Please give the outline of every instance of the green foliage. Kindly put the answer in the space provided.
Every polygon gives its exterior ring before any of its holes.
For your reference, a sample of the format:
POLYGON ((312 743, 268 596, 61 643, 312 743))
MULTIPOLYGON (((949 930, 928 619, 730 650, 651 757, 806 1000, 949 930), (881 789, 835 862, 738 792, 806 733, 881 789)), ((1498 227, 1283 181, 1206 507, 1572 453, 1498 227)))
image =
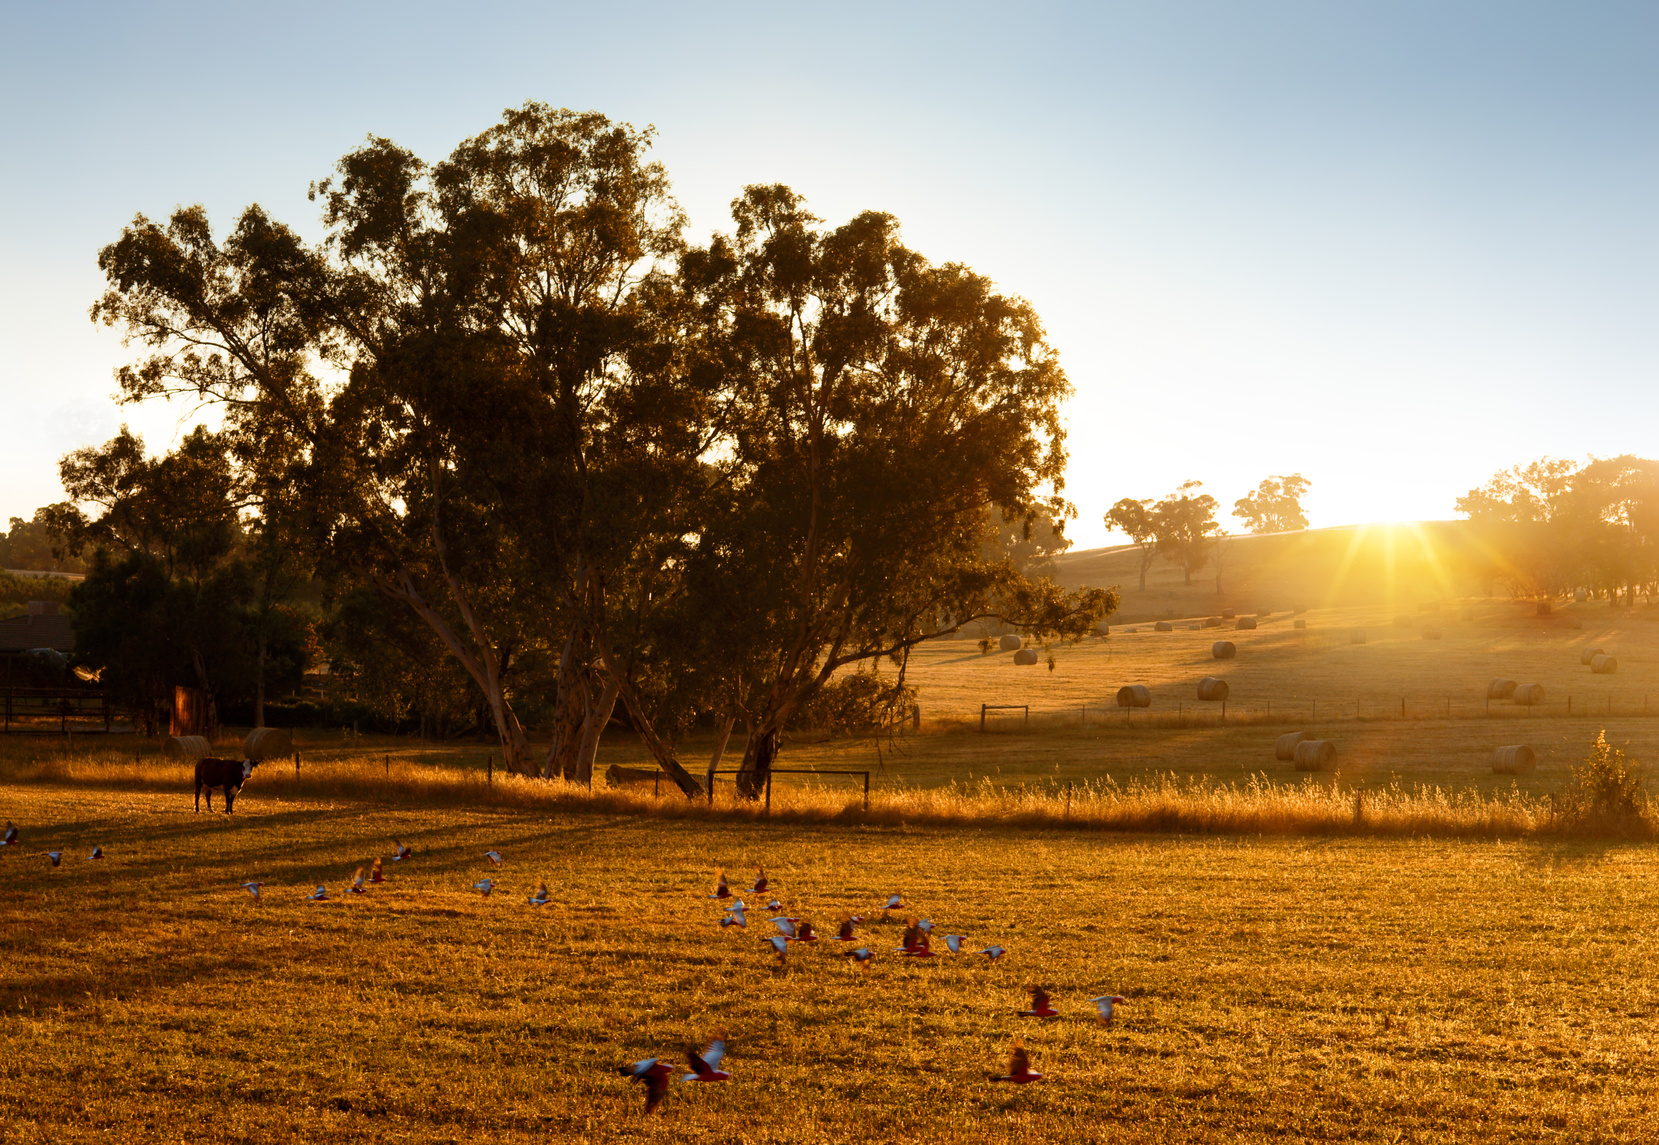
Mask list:
POLYGON ((1153 507, 1151 514, 1158 552, 1183 570, 1185 583, 1190 584, 1192 575, 1202 569, 1210 559, 1213 538, 1218 529, 1215 515, 1218 504, 1212 496, 1195 492, 1203 484, 1198 481, 1188 481, 1153 507))
POLYGON ((916 701, 916 688, 873 671, 861 671, 844 675, 823 686, 797 708, 790 719, 790 727, 840 734, 866 733, 878 730, 905 716, 916 701))
POLYGON ((1249 531, 1258 534, 1302 530, 1309 526, 1301 502, 1312 483, 1298 474, 1265 478, 1256 490, 1235 502, 1233 515, 1244 521, 1249 531))
POLYGON ((64 550, 62 539, 53 534, 50 525, 54 513, 63 511, 68 505, 61 504, 37 509, 30 520, 15 517, 11 518, 9 531, 0 531, 0 569, 57 572, 83 572, 85 567, 82 561, 64 550))
POLYGON ((1634 824, 1646 820, 1648 801, 1639 775, 1621 750, 1607 743, 1605 730, 1599 732, 1588 756, 1574 768, 1569 783, 1554 799, 1555 816, 1565 825, 1573 826, 1594 820, 1628 821, 1634 824))

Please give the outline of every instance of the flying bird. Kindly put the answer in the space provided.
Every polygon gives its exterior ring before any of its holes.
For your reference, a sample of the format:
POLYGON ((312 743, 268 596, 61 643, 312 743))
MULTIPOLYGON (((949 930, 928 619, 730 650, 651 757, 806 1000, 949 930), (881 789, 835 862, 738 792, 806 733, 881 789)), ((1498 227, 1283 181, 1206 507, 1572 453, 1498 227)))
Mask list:
POLYGON ((930 919, 925 918, 914 924, 923 932, 931 935, 934 925, 930 919))
POLYGON ((8 819, 3 838, 0 838, 0 846, 18 845, 19 841, 19 833, 17 828, 8 819))
POLYGON ((682 1082, 722 1082, 730 1079, 731 1074, 718 1068, 726 1050, 726 1044, 723 1038, 715 1039, 699 1054, 693 1045, 687 1045, 686 1050, 687 1059, 692 1071, 681 1078, 682 1082))
POLYGON ((788 939, 780 935, 762 941, 770 944, 774 950, 779 966, 784 964, 788 946, 788 939))
POLYGON ((717 880, 714 892, 707 897, 715 899, 725 899, 732 896, 724 870, 720 868, 717 872, 717 880))
POLYGON ((868 945, 845 952, 843 956, 851 958, 856 962, 867 967, 873 957, 874 952, 868 945))
POLYGON ((487 877, 480 882, 473 885, 474 889, 479 890, 484 898, 488 898, 495 885, 492 880, 487 877))
POLYGON ((63 852, 59 851, 44 852, 49 859, 53 867, 57 867, 60 865, 63 852))
POLYGON ((790 918, 774 918, 768 921, 779 928, 785 940, 794 940, 798 937, 797 920, 790 918))
POLYGON ((1019 1038, 1015 1038, 1012 1043, 1007 1074, 994 1077, 993 1080, 1010 1082, 1014 1084, 1026 1084, 1042 1080, 1043 1075, 1031 1069, 1027 1052, 1019 1038))
POLYGON ((846 942, 856 941, 853 930, 854 925, 851 916, 843 915, 835 940, 846 942))
POLYGON ((901 896, 897 894, 891 894, 882 910, 886 911, 900 909, 905 905, 902 900, 901 896))
POLYGON ((1103 996, 1090 999, 1097 1007, 1100 1021, 1106 1026, 1110 1027, 1114 1014, 1114 1006, 1125 1001, 1124 997, 1116 996, 1103 996))
POLYGON ((999 945, 994 945, 977 952, 986 956, 989 960, 994 962, 1006 953, 1006 948, 999 945))
POLYGON ((725 912, 742 912, 748 909, 745 903, 740 899, 736 899, 731 903, 722 908, 725 912))
POLYGON ((795 941, 802 942, 816 942, 819 938, 811 921, 803 918, 796 923, 795 941))
POLYGON ((327 901, 329 896, 324 885, 319 885, 311 895, 306 896, 306 901, 327 901))
POLYGON ((264 884, 258 881, 245 883, 241 885, 242 889, 246 889, 256 901, 260 899, 260 892, 264 884))
POLYGON ((95 845, 93 851, 88 857, 91 860, 102 860, 105 856, 100 845, 95 845))
POLYGON ((370 869, 368 881, 372 884, 380 884, 384 882, 384 875, 381 858, 376 857, 370 869))
POLYGON ((538 884, 536 892, 532 895, 527 897, 527 904, 538 907, 544 905, 550 901, 550 894, 546 882, 541 880, 538 884))
POLYGON ((401 861, 412 858, 413 852, 411 848, 398 841, 394 841, 394 851, 393 862, 401 861))
POLYGON ((767 904, 765 909, 769 911, 776 912, 784 910, 784 904, 775 898, 771 898, 767 904))
POLYGON ((649 1058, 619 1068, 618 1072, 629 1080, 643 1082, 646 1092, 646 1113, 649 1114, 655 1109, 667 1092, 668 1080, 673 1071, 672 1066, 655 1058, 649 1058))
POLYGON ((746 928, 746 913, 742 910, 734 910, 721 919, 719 924, 722 928, 733 927, 746 928))
POLYGON ((356 871, 353 880, 346 890, 350 893, 362 894, 366 892, 364 867, 359 867, 356 871))
POLYGON ((929 935, 914 920, 910 920, 903 936, 903 944, 897 952, 910 957, 932 957, 933 954, 929 948, 929 935))
POLYGON ((965 936, 955 934, 943 935, 943 940, 947 947, 952 954, 961 954, 962 946, 966 940, 965 936))
POLYGON ((502 864, 502 857, 498 851, 491 850, 484 853, 483 857, 489 860, 493 866, 499 868, 502 864))
POLYGON ((760 894, 764 893, 768 890, 769 884, 763 867, 758 867, 755 881, 751 889, 752 893, 760 894))
POLYGON ((1059 1012, 1051 1006, 1049 993, 1041 987, 1033 984, 1027 986, 1027 993, 1031 996, 1032 1008, 1018 1012, 1019 1016, 1033 1017, 1046 1019, 1059 1016, 1059 1012))

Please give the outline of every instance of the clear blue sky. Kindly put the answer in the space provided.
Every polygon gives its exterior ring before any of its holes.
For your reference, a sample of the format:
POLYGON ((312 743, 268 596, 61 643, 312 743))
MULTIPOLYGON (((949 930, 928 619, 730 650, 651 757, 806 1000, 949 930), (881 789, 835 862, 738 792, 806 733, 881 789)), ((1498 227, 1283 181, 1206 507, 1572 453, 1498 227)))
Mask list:
POLYGON ((1659 5, 1648 3, 1227 3, 1048 5, 510 4, 10 4, 0 40, 0 418, 0 519, 60 498, 55 459, 130 420, 159 449, 189 420, 189 409, 118 410, 109 373, 127 352, 85 315, 101 286, 94 255, 132 216, 199 201, 222 223, 253 200, 314 236, 319 229, 304 188, 371 131, 437 158, 527 97, 652 125, 696 237, 726 225, 726 205, 746 182, 787 181, 831 222, 870 206, 897 214, 911 244, 935 261, 962 260, 1038 306, 1078 392, 1069 409, 1074 536, 1082 546, 1104 542, 1100 516, 1118 496, 1157 496, 1194 477, 1228 506, 1266 475, 1300 471, 1313 481, 1313 524, 1451 516, 1453 499, 1506 465, 1540 456, 1658 452, 1659 368, 1659 5))

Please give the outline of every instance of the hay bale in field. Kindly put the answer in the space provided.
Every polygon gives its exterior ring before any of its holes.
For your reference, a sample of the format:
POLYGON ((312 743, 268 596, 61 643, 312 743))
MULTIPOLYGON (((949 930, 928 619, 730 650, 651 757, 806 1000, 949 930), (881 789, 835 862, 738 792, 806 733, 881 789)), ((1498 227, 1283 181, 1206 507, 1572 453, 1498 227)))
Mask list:
POLYGON ((1204 701, 1225 701, 1229 694, 1229 686, 1225 680, 1214 677, 1205 677, 1199 683, 1197 689, 1197 699, 1204 701))
POLYGON ((1293 628, 1298 629, 1304 629, 1308 626, 1305 618, 1300 618, 1300 617, 1293 620, 1293 628))
POLYGON ((1236 613, 1234 609, 1223 609, 1221 615, 1222 619, 1227 620, 1235 619, 1236 613))
POLYGON ((1517 682, 1504 678, 1495 678, 1488 684, 1487 699, 1507 699, 1513 695, 1517 687, 1517 682))
POLYGON ((1361 628, 1355 628, 1350 631, 1350 644, 1362 645, 1366 643, 1367 638, 1365 629, 1361 628))
POLYGON ((1014 651, 1020 649, 1023 645, 1023 640, 1019 635, 1013 634, 1007 634, 1000 637, 998 644, 1000 651, 1014 651))
POLYGON ((1443 634, 1442 629, 1436 626, 1424 626, 1421 631, 1422 638, 1428 640, 1437 640, 1442 639, 1443 634))
POLYGON ((1102 637, 1106 637, 1110 635, 1110 626, 1103 624, 1098 624, 1095 629, 1095 634, 1102 637))
POLYGON ((1544 703, 1544 690, 1541 684, 1528 684, 1517 687, 1511 697, 1513 703, 1524 706, 1535 706, 1544 703))
POLYGON ((1297 771, 1321 771, 1335 769, 1337 754, 1334 742, 1323 740, 1304 740, 1295 746, 1293 758, 1297 771))
POLYGON ((1309 738, 1308 733, 1298 731, 1279 736, 1276 741, 1275 748, 1275 758, 1279 761, 1293 761, 1295 757, 1296 746, 1309 738))
POLYGON ((1014 652, 1013 661, 1014 665, 1026 666, 1038 664, 1039 660, 1037 650, 1028 648, 1023 648, 1014 652))
POLYGON ((287 729, 267 728, 252 729, 244 740, 244 758, 256 762, 292 755, 292 732, 287 729))
POLYGON ((1152 698, 1149 688, 1142 685, 1128 685, 1119 688, 1116 695, 1117 706, 1125 708, 1146 708, 1151 706, 1152 698))
POLYGON ((165 758, 179 758, 193 760, 203 759, 211 754, 211 746, 205 737, 197 735, 187 735, 183 736, 171 736, 163 745, 163 753, 165 758))
POLYGON ((1591 671, 1595 674, 1614 674, 1617 670, 1617 661, 1615 657, 1608 655, 1598 655, 1590 663, 1591 671))
POLYGON ((1580 659, 1581 665, 1587 666, 1597 657, 1605 654, 1603 649, 1598 647, 1585 649, 1581 652, 1580 659))
POLYGON ((1535 615, 1540 617, 1549 616, 1551 613, 1551 605, 1549 601, 1545 600, 1540 600, 1536 602, 1535 615))
POLYGON ((1166 621, 1160 621, 1154 623, 1154 630, 1157 632, 1169 632, 1173 631, 1173 626, 1172 622, 1166 621))
POLYGON ((1216 628, 1221 626, 1222 622, 1220 617, 1211 616, 1204 619, 1203 624, 1203 628, 1216 628))
POLYGON ((1216 641, 1212 646, 1212 658, 1219 660, 1226 660, 1235 659, 1237 652, 1236 645, 1230 641, 1216 641))
POLYGON ((1536 752, 1528 745, 1510 745, 1496 748, 1493 756, 1492 769, 1495 774, 1508 775, 1530 775, 1536 770, 1536 752))
POLYGON ((1237 619, 1235 628, 1239 630, 1254 630, 1258 627, 1256 617, 1242 617, 1237 619))
POLYGON ((1582 620, 1575 617, 1566 619, 1566 626, 1574 630, 1582 630, 1583 626, 1582 620))
POLYGON ((604 772, 610 787, 620 787, 630 784, 656 783, 661 772, 656 768, 637 768, 613 764, 604 772))
POLYGON ((1587 602, 1588 598, 1587 590, 1580 588, 1575 590, 1574 597, 1575 602, 1579 603, 1583 603, 1587 602))
POLYGON ((1203 627, 1201 624, 1191 624, 1187 626, 1189 631, 1201 631, 1203 627))

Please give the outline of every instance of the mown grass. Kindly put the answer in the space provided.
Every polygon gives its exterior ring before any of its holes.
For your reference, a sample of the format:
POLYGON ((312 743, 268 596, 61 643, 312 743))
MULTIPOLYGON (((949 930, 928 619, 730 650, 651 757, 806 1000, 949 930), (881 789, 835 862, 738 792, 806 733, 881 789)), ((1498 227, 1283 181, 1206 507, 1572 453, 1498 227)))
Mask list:
POLYGON ((43 778, 0 784, 0 813, 23 826, 23 845, 0 852, 0 1061, 0 1137, 9 1142, 120 1141, 1248 1141, 1653 1140, 1659 1075, 1653 1063, 1659 859, 1649 846, 1568 842, 1206 836, 652 818, 472 804, 444 807, 250 790, 234 816, 191 814, 189 793, 91 787, 43 778), (1002 962, 942 957, 920 965, 891 956, 900 922, 870 922, 864 932, 883 955, 863 974, 822 943, 775 970, 760 947, 761 911, 745 933, 721 932, 707 892, 716 865, 742 876, 763 862, 791 911, 826 923, 898 891, 945 930, 1010 947, 1002 962), (676 1086, 657 1117, 611 1068, 720 1031, 731 1038, 729 1086, 676 1086), (322 904, 301 900, 320 881, 338 894, 356 866, 389 853, 394 837, 418 849, 382 888, 322 904), (989 1082, 1017 1034, 1049 1080, 1017 1091, 989 1082), (1013 1017, 1028 981, 1049 985, 1066 1017, 1048 1024, 1013 1017), (1092 1023, 1086 998, 1107 991, 1130 999, 1111 1031, 1092 1023), (507 857, 492 898, 472 893, 491 847, 507 857), (555 902, 534 910, 522 898, 543 878, 555 902), (268 884, 257 904, 237 886, 252 878, 268 884), (38 852, 67 852, 56 870, 38 852))

